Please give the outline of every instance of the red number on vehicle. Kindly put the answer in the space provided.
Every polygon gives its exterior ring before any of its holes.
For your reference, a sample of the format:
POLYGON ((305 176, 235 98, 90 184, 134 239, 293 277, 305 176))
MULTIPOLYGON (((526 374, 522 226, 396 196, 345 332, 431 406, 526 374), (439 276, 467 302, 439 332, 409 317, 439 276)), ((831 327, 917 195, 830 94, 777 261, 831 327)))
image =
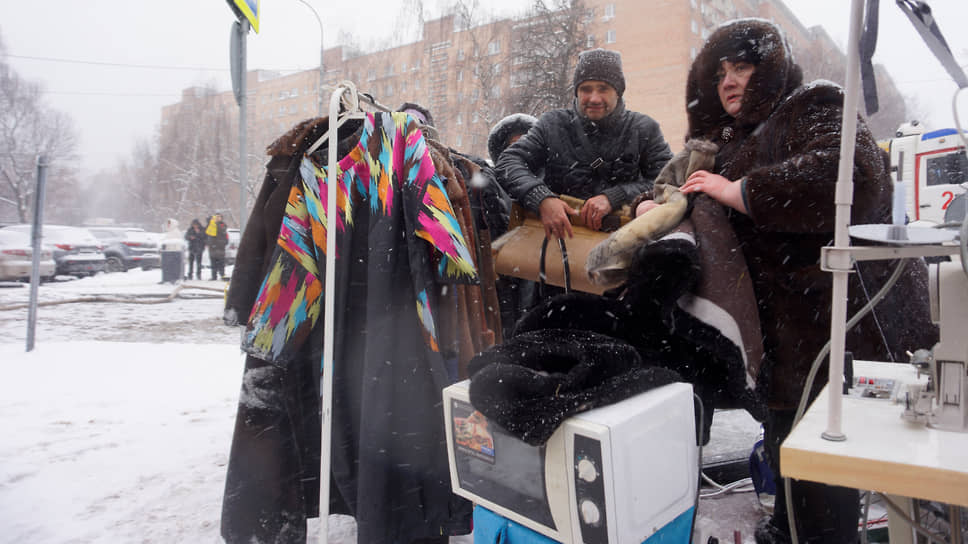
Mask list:
POLYGON ((949 205, 954 198, 954 193, 951 191, 943 191, 942 196, 946 198, 944 202, 941 207, 942 210, 946 210, 949 205))

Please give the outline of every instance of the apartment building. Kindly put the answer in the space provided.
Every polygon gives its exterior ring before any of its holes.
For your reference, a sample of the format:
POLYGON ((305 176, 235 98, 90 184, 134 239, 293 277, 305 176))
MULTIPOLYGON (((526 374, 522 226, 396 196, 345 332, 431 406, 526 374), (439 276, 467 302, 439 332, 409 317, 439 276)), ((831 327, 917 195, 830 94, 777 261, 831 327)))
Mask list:
MULTIPOLYGON (((509 113, 506 99, 514 90, 515 59, 512 53, 515 20, 505 19, 469 28, 452 14, 424 23, 420 41, 354 57, 338 46, 324 51, 324 74, 321 98, 318 69, 282 75, 255 69, 248 72, 248 139, 252 155, 258 156, 270 142, 299 121, 319 114, 328 104, 332 85, 346 79, 392 109, 405 102, 417 102, 431 111, 444 143, 465 152, 486 158, 486 138, 492 124, 509 113)), ((688 68, 705 39, 718 24, 735 18, 753 16, 776 21, 785 30, 796 53, 808 51, 842 67, 844 56, 822 28, 805 29, 781 0, 585 0, 585 45, 621 51, 627 83, 625 98, 628 108, 648 114, 658 120, 673 150, 681 148, 686 132, 684 93, 688 68)), ((162 139, 166 137, 166 128, 185 108, 198 110, 200 98, 188 90, 180 102, 162 109, 162 139)), ((224 108, 235 103, 230 91, 213 99, 224 108)))

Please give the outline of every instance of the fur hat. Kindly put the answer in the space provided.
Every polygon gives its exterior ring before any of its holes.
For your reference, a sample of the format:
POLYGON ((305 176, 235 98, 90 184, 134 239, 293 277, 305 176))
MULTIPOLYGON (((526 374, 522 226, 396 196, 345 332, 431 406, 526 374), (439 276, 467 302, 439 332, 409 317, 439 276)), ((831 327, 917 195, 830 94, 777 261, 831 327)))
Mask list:
POLYGON ((472 373, 469 393, 471 404, 479 411, 514 436, 533 446, 543 445, 565 419, 577 413, 616 402, 654 388, 682 380, 677 372, 666 368, 645 366, 635 348, 621 340, 586 330, 545 329, 528 332, 515 336, 505 343, 493 346, 471 360, 469 369, 472 373))
POLYGON ((723 127, 734 125, 752 127, 766 119, 780 101, 803 82, 802 70, 795 62, 789 45, 781 29, 773 23, 759 18, 736 19, 719 27, 710 36, 692 64, 687 80, 686 92, 687 114, 689 121, 688 138, 715 139, 723 127), (718 98, 716 74, 724 60, 732 62, 742 61, 749 62, 756 67, 746 87, 741 108, 734 118, 726 113, 718 98))
POLYGON ((588 50, 580 53, 575 71, 573 85, 576 96, 578 87, 584 81, 591 80, 604 81, 614 88, 619 96, 623 95, 625 88, 625 80, 622 65, 621 54, 617 51, 599 49, 588 50))
POLYGON ((489 156, 492 162, 496 163, 500 155, 509 145, 509 139, 515 135, 522 135, 528 132, 537 121, 535 117, 521 113, 515 113, 505 117, 495 124, 489 133, 487 143, 489 156))

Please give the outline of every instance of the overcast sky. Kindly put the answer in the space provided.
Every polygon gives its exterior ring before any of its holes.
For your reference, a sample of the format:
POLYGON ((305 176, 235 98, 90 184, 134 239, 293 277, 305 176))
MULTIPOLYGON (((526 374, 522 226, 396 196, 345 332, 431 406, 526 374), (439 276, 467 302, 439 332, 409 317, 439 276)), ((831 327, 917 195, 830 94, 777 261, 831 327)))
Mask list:
MULTIPOLYGON (((127 158, 136 140, 149 138, 159 124, 161 106, 177 102, 183 87, 212 84, 223 90, 229 90, 228 59, 229 33, 234 18, 225 0, 167 0, 161 3, 144 0, 91 0, 80 4, 75 0, 0 0, 0 35, 8 54, 7 61, 21 76, 44 85, 48 104, 73 116, 80 134, 81 165, 86 172, 113 166, 118 158, 127 158)), ((875 62, 885 63, 902 92, 917 99, 929 128, 953 126, 950 103, 955 87, 893 1, 882 1, 880 31, 875 62)), ((286 70, 318 67, 320 28, 311 10, 298 0, 262 0, 260 34, 249 33, 247 67, 286 70)), ((363 0, 350 4, 328 0, 307 0, 321 17, 326 47, 338 44, 340 32, 351 34, 363 46, 391 35, 405 8, 419 0, 363 0), (374 36, 374 29, 386 29, 386 35, 374 36)), ((806 26, 821 24, 842 47, 847 35, 849 4, 846 0, 786 0, 788 4, 806 26)), ((968 33, 963 31, 968 18, 968 3, 964 0, 929 0, 943 32, 961 65, 968 65, 968 33)), ((490 11, 504 14, 520 10, 521 0, 485 0, 490 11)), ((427 0, 425 19, 440 14, 439 0, 427 0)), ((968 99, 960 99, 968 113, 968 99)))

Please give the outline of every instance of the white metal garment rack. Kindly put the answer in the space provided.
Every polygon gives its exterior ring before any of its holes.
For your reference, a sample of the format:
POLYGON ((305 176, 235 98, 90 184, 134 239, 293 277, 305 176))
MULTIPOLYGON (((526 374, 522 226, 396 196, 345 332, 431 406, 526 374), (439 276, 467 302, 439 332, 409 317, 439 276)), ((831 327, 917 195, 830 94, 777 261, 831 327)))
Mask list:
POLYGON ((337 85, 330 98, 328 116, 328 129, 305 153, 309 155, 329 140, 328 152, 326 216, 327 231, 326 242, 326 267, 324 285, 324 331, 320 396, 321 433, 320 440, 320 474, 319 507, 320 529, 318 541, 322 544, 328 543, 328 526, 331 456, 333 368, 335 363, 334 356, 335 274, 337 215, 337 156, 338 130, 347 120, 364 118, 366 114, 360 107, 361 99, 375 110, 390 111, 387 107, 368 96, 359 94, 354 83, 345 79, 337 85), (339 113, 341 101, 345 111, 339 113))
POLYGON ((322 375, 320 393, 320 404, 321 414, 319 516, 320 521, 319 542, 324 544, 328 543, 328 527, 331 455, 333 369, 334 339, 335 278, 337 197, 337 154, 338 128, 349 119, 360 119, 365 115, 360 108, 358 91, 353 83, 346 81, 340 83, 331 95, 329 106, 328 131, 306 151, 308 156, 328 139, 332 140, 328 147, 327 192, 326 222, 327 226, 326 247, 326 266, 324 288, 324 343, 322 361, 322 375), (346 96, 346 111, 339 116, 339 104, 346 96))

